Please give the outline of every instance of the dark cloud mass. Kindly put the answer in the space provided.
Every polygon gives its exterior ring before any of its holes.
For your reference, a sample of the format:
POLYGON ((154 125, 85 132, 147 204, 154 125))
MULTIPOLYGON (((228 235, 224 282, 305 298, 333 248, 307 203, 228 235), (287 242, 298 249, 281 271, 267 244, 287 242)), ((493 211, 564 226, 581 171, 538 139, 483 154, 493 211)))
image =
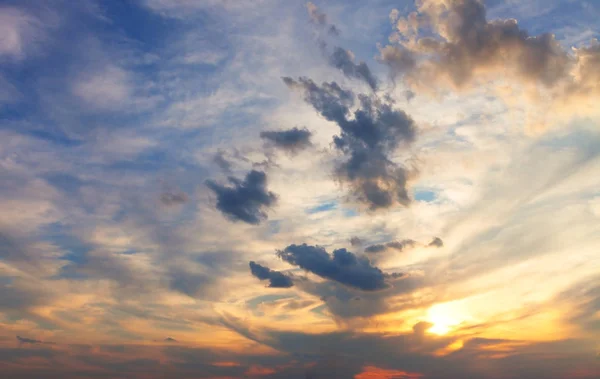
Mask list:
POLYGON ((359 257, 343 248, 334 250, 332 256, 323 248, 319 246, 312 246, 305 244, 299 245, 291 244, 283 250, 278 251, 277 255, 283 260, 293 265, 315 274, 323 278, 333 280, 345 285, 365 291, 374 291, 383 289, 388 287, 385 280, 388 275, 384 274, 379 268, 372 266, 367 257, 359 257))
POLYGON ((354 105, 355 97, 353 92, 342 89, 336 82, 324 83, 320 86, 310 79, 302 77, 297 81, 286 76, 283 81, 291 88, 304 92, 305 101, 312 105, 324 118, 337 124, 342 132, 334 138, 334 146, 346 158, 336 166, 334 173, 339 180, 350 185, 352 193, 356 199, 368 205, 371 210, 389 207, 397 203, 406 205, 410 202, 407 189, 408 172, 405 168, 393 162, 389 156, 403 143, 408 144, 414 140, 416 132, 414 121, 405 112, 393 108, 392 104, 384 102, 375 96, 358 95, 359 108, 351 112, 350 108, 354 105))
POLYGON ((277 201, 277 196, 272 192, 267 190, 267 177, 265 173, 257 170, 253 170, 248 173, 243 181, 233 177, 228 178, 232 186, 221 185, 215 182, 210 180, 206 182, 207 186, 217 195, 217 208, 232 221, 242 221, 251 224, 258 224, 268 218, 265 210, 275 205, 277 201))
POLYGON ((269 268, 256 263, 250 260, 249 265, 252 275, 261 280, 268 280, 269 282, 268 287, 273 288, 288 288, 293 286, 293 282, 291 278, 278 271, 271 270, 269 268))
POLYGON ((260 137, 278 148, 291 153, 296 153, 303 149, 304 149, 312 145, 310 139, 312 134, 308 129, 304 128, 300 129, 300 128, 295 127, 291 129, 278 131, 264 131, 260 133, 260 137))
POLYGON ((355 78, 365 81, 373 91, 376 91, 378 87, 377 80, 365 62, 355 63, 353 54, 349 51, 339 47, 336 47, 331 55, 329 59, 331 65, 340 70, 348 77, 355 78))
POLYGON ((365 253, 377 253, 386 251, 390 249, 401 251, 408 247, 414 246, 416 242, 409 239, 399 241, 394 241, 383 244, 379 244, 371 245, 365 248, 365 253))
POLYGON ((435 237, 428 245, 428 247, 443 247, 444 243, 443 242, 439 237, 435 237))

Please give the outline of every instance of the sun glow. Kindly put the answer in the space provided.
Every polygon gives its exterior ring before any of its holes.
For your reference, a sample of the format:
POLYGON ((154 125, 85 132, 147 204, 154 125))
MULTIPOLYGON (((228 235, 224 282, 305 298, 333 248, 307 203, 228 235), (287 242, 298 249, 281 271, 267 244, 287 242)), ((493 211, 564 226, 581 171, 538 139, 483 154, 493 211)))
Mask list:
POLYGON ((448 303, 436 304, 429 309, 427 313, 427 321, 434 325, 428 329, 428 332, 439 335, 445 335, 449 333, 461 324, 470 318, 465 311, 460 308, 457 303, 453 302, 448 303))

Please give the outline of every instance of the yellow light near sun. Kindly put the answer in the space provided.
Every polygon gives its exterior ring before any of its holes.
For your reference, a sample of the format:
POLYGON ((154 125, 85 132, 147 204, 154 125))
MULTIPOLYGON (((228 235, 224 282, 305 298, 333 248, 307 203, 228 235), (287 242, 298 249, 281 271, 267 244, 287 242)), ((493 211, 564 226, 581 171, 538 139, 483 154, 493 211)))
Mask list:
POLYGON ((428 330, 428 332, 439 335, 444 335, 449 333, 456 327, 471 318, 464 310, 461 309, 459 302, 450 302, 448 303, 442 303, 434 305, 428 310, 426 320, 434 325, 428 330))

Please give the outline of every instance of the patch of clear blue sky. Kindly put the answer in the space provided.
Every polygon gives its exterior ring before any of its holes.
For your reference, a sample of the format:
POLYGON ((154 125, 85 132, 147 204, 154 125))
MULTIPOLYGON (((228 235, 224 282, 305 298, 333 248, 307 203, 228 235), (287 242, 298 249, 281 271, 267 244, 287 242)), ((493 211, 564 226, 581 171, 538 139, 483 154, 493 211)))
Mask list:
POLYGON ((428 202, 432 202, 436 200, 437 196, 436 192, 431 190, 427 190, 423 189, 424 190, 415 190, 414 195, 414 199, 417 201, 428 202))
POLYGON ((335 201, 328 201, 311 208, 307 209, 305 212, 308 214, 313 214, 330 211, 336 209, 338 205, 339 204, 335 201))

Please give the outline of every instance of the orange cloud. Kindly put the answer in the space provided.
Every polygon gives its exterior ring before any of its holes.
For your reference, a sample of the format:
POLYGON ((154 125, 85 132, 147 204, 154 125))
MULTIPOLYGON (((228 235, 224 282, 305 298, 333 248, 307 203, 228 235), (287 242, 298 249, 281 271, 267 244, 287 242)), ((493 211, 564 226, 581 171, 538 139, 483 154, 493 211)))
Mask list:
POLYGON ((418 373, 413 373, 397 370, 389 370, 383 369, 373 366, 363 366, 363 372, 354 376, 354 379, 418 379, 423 377, 423 375, 418 373))
POLYGON ((212 363, 212 366, 219 367, 237 367, 241 365, 235 362, 230 362, 224 361, 226 362, 216 362, 212 363))
POLYGON ((268 375, 276 373, 275 369, 260 366, 256 365, 252 365, 246 372, 245 375, 252 376, 259 376, 268 375))

